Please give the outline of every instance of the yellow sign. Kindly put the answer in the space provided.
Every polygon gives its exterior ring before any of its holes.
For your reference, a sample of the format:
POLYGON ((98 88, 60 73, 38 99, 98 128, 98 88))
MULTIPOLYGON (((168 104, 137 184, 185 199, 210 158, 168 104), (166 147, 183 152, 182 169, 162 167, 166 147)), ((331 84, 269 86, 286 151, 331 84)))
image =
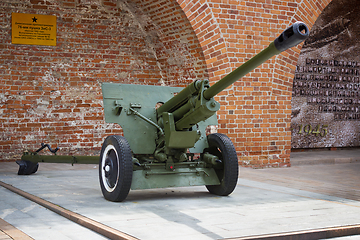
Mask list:
POLYGON ((12 13, 12 43, 15 44, 41 45, 56 46, 56 16, 50 15, 27 14, 21 13, 12 13))

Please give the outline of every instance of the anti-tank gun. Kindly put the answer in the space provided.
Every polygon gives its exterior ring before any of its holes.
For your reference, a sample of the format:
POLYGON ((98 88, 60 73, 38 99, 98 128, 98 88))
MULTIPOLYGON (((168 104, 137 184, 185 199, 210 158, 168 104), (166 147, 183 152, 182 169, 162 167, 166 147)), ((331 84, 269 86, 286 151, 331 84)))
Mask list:
POLYGON ((273 56, 302 42, 309 34, 308 29, 304 23, 297 22, 286 30, 264 50, 228 75, 210 87, 208 80, 196 81, 183 89, 173 87, 129 85, 108 83, 102 84, 105 110, 105 118, 107 122, 119 123, 123 128, 125 137, 111 136, 106 139, 101 152, 100 171, 100 180, 103 193, 108 200, 115 201, 122 201, 127 195, 130 189, 136 189, 198 185, 205 185, 211 193, 219 195, 229 195, 235 188, 238 176, 238 162, 235 148, 228 137, 217 133, 206 136, 206 127, 210 125, 217 125, 216 111, 220 110, 220 105, 213 97, 255 68, 273 56), (193 153, 200 153, 200 159, 193 159, 193 153), (156 109, 155 105, 162 105, 156 109))
MULTIPOLYGON (((216 112, 220 109, 220 105, 213 97, 273 56, 304 41, 309 36, 309 30, 303 22, 297 22, 288 28, 265 49, 210 87, 209 80, 197 80, 185 88, 161 86, 154 86, 106 83, 102 84, 105 120, 109 123, 117 123, 122 127, 124 136, 113 135, 106 138, 101 149, 99 165, 99 177, 102 193, 107 200, 114 201, 123 201, 127 196, 130 190, 156 188, 187 186, 205 185, 210 193, 222 196, 230 195, 236 187, 238 176, 238 161, 236 151, 230 139, 225 135, 216 133, 207 135, 206 128, 211 125, 217 125, 216 112), (194 157, 196 153, 198 157, 194 157)), ((34 155, 23 156, 22 165, 28 161, 39 162, 34 155)))

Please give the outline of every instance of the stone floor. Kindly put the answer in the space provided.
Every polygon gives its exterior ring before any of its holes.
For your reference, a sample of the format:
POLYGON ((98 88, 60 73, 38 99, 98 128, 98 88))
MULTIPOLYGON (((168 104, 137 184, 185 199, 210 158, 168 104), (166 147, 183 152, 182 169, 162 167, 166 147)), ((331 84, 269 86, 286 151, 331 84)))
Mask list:
MULTIPOLYGON (((204 186, 131 191, 126 201, 119 203, 108 202, 102 197, 98 181, 98 170, 96 165, 45 164, 41 163, 38 173, 28 176, 18 176, 16 163, 0 163, 0 181, 7 183, 53 203, 143 240, 160 239, 220 239, 250 236, 265 234, 360 224, 360 164, 357 160, 355 152, 342 152, 336 161, 320 162, 328 153, 315 152, 312 156, 314 164, 295 164, 289 168, 274 168, 260 169, 240 168, 240 176, 236 190, 229 197, 220 197, 209 194, 204 186)), ((47 239, 104 239, 104 237, 64 218, 28 200, 0 187, 0 218, 35 240, 47 239)), ((0 239, 11 239, 8 235, 0 230, 0 239)), ((307 154, 299 155, 293 159, 309 158, 307 154)), ((356 239, 360 236, 352 236, 345 239, 356 239)))

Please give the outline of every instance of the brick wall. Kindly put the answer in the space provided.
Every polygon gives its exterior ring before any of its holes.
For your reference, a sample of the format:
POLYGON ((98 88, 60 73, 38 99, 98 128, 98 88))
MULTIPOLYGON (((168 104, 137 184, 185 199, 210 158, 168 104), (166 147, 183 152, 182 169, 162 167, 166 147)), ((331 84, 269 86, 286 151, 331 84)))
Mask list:
MULTIPOLYGON (((273 58, 224 91, 218 99, 222 106, 219 112, 219 132, 227 134, 235 144, 241 165, 256 167, 269 167, 290 166, 291 136, 290 126, 291 116, 291 99, 292 81, 301 46, 289 50, 273 58)), ((305 22, 309 27, 313 25, 318 16, 330 1, 312 0, 301 1, 291 0, 284 1, 266 0, 215 0, 197 1, 177 0, 194 28, 203 49, 211 83, 217 81, 267 46, 272 41, 287 27, 292 23, 299 20, 305 22)))
MULTIPOLYGON (((320 13, 330 1, 290 0, 286 1, 264 0, 176 0, 121 1, 111 0, 14 0, 0 2, 0 99, 1 103, 0 114, 0 160, 16 160, 25 149, 36 149, 42 141, 63 148, 62 154, 98 154, 104 136, 121 132, 119 126, 103 123, 100 83, 108 81, 141 84, 183 85, 197 79, 209 78, 211 82, 217 81, 267 46, 282 30, 297 20, 305 21, 310 28, 320 13), (57 46, 53 47, 11 44, 11 12, 56 15, 58 23, 57 46)), ((299 46, 273 58, 226 90, 217 99, 222 105, 219 115, 219 132, 227 134, 235 144, 241 164, 257 167, 270 166, 289 166, 291 140, 290 123, 292 78, 301 47, 299 46)))
POLYGON ((199 79, 207 78, 207 70, 201 48, 192 28, 178 4, 167 1, 148 1, 144 2, 108 0, 99 1, 81 0, 48 1, 36 0, 0 1, 0 103, 0 160, 17 160, 25 149, 36 150, 42 142, 60 147, 60 154, 70 154, 85 155, 98 154, 104 138, 108 135, 121 133, 121 129, 115 124, 106 124, 103 117, 101 82, 117 82, 137 84, 180 85, 199 79), (57 16, 57 47, 29 45, 19 45, 11 44, 11 12, 53 15, 57 16))

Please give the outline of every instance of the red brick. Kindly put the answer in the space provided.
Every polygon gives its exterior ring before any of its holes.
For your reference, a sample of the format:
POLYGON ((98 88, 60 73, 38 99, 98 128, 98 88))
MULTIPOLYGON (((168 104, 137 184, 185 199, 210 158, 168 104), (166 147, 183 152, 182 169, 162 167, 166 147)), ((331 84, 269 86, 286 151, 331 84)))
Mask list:
MULTIPOLYGON (((95 16, 85 11, 85 7, 79 1, 71 0, 63 1, 59 4, 41 0, 32 0, 23 4, 30 12, 57 16, 57 47, 11 44, 10 29, 2 33, 0 64, 4 69, 0 69, 0 94, 4 94, 8 100, 16 100, 1 108, 0 123, 13 119, 22 119, 24 126, 1 126, 2 131, 12 134, 14 142, 22 142, 24 149, 33 145, 32 141, 23 141, 24 136, 31 135, 34 127, 39 133, 39 139, 44 142, 55 141, 52 135, 55 127, 58 132, 57 141, 66 146, 64 152, 72 150, 72 144, 65 145, 68 142, 82 142, 78 154, 87 154, 86 150, 91 148, 109 134, 121 134, 122 130, 115 124, 106 124, 103 119, 102 98, 99 82, 109 81, 122 83, 147 84, 162 84, 157 80, 162 79, 164 84, 174 86, 184 86, 196 79, 209 79, 212 84, 226 75, 269 44, 282 30, 296 20, 302 20, 311 26, 330 0, 311 2, 307 0, 299 3, 290 0, 269 2, 252 0, 223 2, 219 0, 191 1, 176 0, 179 4, 169 1, 134 1, 137 7, 136 17, 143 19, 152 19, 141 28, 136 24, 129 26, 123 22, 115 0, 104 0, 101 7, 94 5, 90 6, 91 10, 102 10, 95 16), (169 63, 169 59, 182 60, 169 63), (113 23, 107 19, 115 19, 113 23)), ((238 151, 245 151, 250 165, 257 167, 272 166, 289 166, 289 154, 279 154, 278 158, 267 161, 275 153, 269 153, 267 148, 272 140, 280 150, 288 148, 290 132, 289 121, 278 121, 279 118, 289 119, 291 112, 291 97, 292 79, 300 48, 284 52, 281 56, 272 59, 221 93, 220 97, 222 106, 219 118, 219 132, 228 133, 238 151), (284 136, 276 134, 280 129, 284 129, 284 136), (252 136, 237 136, 244 133, 252 136)), ((21 154, 22 149, 18 149, 8 142, 0 141, 0 145, 5 154, 1 154, 0 160, 13 160, 13 156, 21 154)), ((11 1, 7 1, 1 10, 0 21, 8 23, 13 6, 11 1)), ((133 13, 128 13, 123 8, 121 14, 127 14, 131 18, 133 13)))

